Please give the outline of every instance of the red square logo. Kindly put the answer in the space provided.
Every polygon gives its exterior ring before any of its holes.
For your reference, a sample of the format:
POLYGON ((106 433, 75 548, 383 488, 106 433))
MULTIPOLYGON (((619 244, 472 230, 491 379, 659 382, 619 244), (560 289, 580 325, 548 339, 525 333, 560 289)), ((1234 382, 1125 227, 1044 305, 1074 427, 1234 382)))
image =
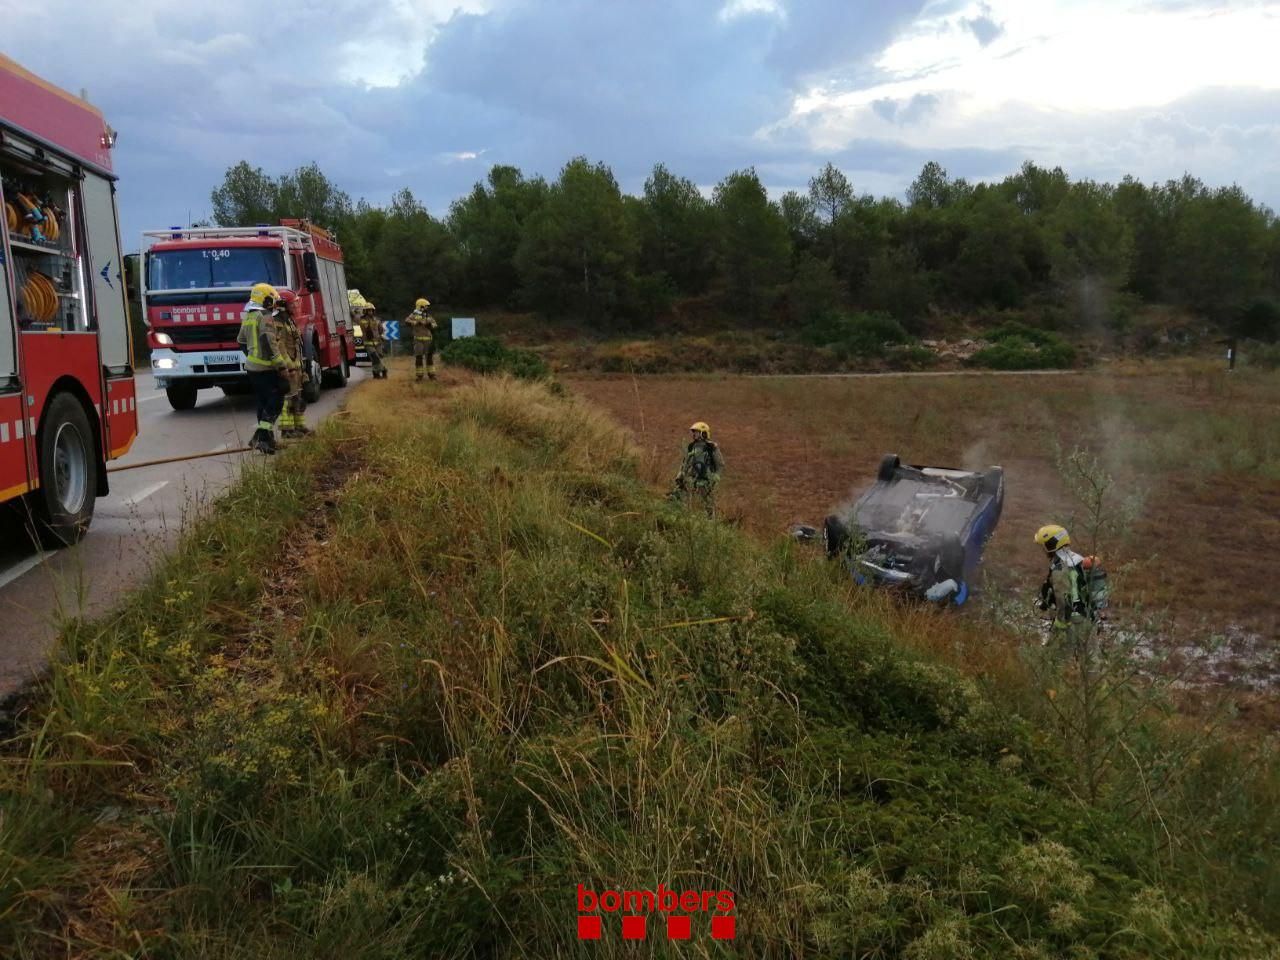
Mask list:
POLYGON ((691 918, 687 915, 667 915, 667 935, 669 940, 691 940, 691 918))
POLYGON ((630 940, 643 940, 646 936, 646 916, 624 916, 622 919, 622 933, 623 939, 630 940))
POLYGON ((711 934, 713 939, 722 940, 730 940, 735 938, 736 928, 736 918, 732 916, 717 915, 712 917, 711 926, 711 934))
POLYGON ((578 940, 600 940, 602 933, 601 916, 597 915, 582 915, 578 917, 577 925, 578 940))

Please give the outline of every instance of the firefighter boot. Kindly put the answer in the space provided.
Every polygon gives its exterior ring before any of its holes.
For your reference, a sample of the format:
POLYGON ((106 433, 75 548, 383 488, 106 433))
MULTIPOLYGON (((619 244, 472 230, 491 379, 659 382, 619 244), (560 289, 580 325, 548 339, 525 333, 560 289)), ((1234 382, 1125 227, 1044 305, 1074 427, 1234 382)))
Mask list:
POLYGON ((272 433, 259 427, 255 432, 250 445, 252 449, 256 450, 264 454, 274 454, 276 451, 276 445, 272 433))

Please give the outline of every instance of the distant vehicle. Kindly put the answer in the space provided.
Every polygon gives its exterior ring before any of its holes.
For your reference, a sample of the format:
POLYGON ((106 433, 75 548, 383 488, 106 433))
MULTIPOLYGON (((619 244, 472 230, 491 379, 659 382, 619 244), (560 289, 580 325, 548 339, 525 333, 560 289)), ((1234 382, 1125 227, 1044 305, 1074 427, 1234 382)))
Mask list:
POLYGON ((935 602, 966 603, 986 546, 1001 516, 1004 496, 1003 468, 995 465, 982 472, 902 464, 895 454, 882 459, 875 484, 863 493, 848 512, 827 516, 823 531, 828 557, 841 558, 857 581, 900 589, 935 602))
POLYGON ((144 232, 143 305, 155 378, 176 411, 194 408, 199 389, 219 387, 227 394, 247 392, 243 350, 236 340, 244 307, 254 283, 263 282, 298 293, 293 315, 303 337, 304 358, 311 375, 302 392, 309 403, 319 399, 321 386, 345 387, 356 351, 349 313, 342 250, 329 232, 304 220, 284 220, 278 225, 211 228, 180 228, 144 232))
POLYGON ((134 374, 111 157, 116 135, 95 107, 35 76, 0 53, 0 212, 5 220, 0 235, 0 502, 25 498, 37 519, 41 537, 51 545, 74 543, 83 536, 92 518, 96 497, 108 494, 106 462, 126 454, 138 433, 134 374))
POLYGON ((364 336, 362 326, 358 323, 354 323, 352 327, 353 341, 355 349, 353 363, 358 366, 361 362, 370 362, 368 351, 364 343, 364 336))

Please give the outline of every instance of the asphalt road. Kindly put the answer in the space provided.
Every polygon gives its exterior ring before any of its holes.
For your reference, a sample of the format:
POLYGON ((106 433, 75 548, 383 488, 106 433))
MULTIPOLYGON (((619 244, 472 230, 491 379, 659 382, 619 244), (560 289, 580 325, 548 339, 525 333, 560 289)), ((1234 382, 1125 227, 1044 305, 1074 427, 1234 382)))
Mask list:
MULTIPOLYGON (((142 581, 176 539, 192 509, 206 503, 236 478, 241 461, 255 454, 240 453, 141 468, 111 475, 111 495, 97 500, 92 526, 80 545, 48 553, 33 547, 18 509, 4 510, 0 520, 0 697, 6 695, 41 668, 62 617, 95 615, 106 611, 123 592, 142 581)), ((255 427, 253 397, 224 397, 218 389, 202 391, 195 410, 174 412, 148 372, 137 376, 139 436, 129 454, 109 465, 115 467, 161 458, 243 446, 255 427)), ((337 408, 347 390, 324 390, 319 402, 308 407, 308 423, 315 424, 337 408)), ((352 384, 364 378, 366 372, 352 368, 352 384)))

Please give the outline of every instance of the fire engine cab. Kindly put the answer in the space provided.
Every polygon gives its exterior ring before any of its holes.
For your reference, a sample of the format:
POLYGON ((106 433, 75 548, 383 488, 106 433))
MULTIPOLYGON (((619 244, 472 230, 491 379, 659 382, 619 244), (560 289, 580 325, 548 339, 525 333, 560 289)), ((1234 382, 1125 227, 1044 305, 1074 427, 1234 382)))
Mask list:
POLYGON ((318 400, 321 386, 344 387, 356 352, 348 308, 342 250, 331 233, 304 220, 282 220, 280 224, 243 227, 176 228, 144 232, 143 301, 156 386, 164 388, 174 410, 194 408, 200 388, 220 388, 228 394, 249 392, 243 353, 237 339, 241 319, 252 285, 263 282, 298 293, 292 313, 302 337, 309 378, 303 389, 308 403, 318 400))
POLYGON ((127 453, 137 434, 135 387, 111 158, 116 135, 92 105, 45 82, 0 54, 0 201, 5 223, 0 235, 0 502, 25 499, 42 539, 51 544, 68 544, 81 538, 92 517, 95 497, 107 494, 106 461, 127 453))

